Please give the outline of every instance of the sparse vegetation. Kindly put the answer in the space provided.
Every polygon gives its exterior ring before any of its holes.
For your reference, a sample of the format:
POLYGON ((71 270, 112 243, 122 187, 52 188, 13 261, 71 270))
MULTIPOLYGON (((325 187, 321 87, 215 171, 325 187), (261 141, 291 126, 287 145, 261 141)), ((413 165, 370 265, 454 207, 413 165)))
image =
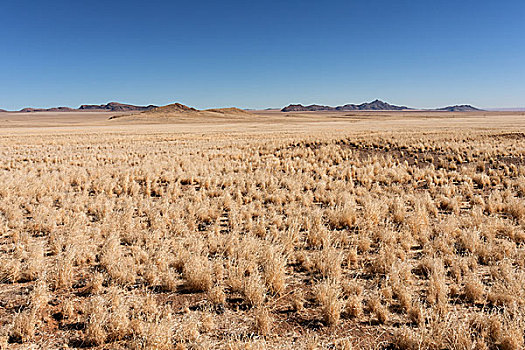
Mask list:
POLYGON ((32 344, 42 347, 82 347, 152 349, 322 348, 351 349, 523 349, 525 324, 525 139, 520 133, 454 130, 436 133, 431 131, 393 132, 238 133, 210 134, 134 133, 66 134, 0 136, 0 339, 14 348, 32 344))

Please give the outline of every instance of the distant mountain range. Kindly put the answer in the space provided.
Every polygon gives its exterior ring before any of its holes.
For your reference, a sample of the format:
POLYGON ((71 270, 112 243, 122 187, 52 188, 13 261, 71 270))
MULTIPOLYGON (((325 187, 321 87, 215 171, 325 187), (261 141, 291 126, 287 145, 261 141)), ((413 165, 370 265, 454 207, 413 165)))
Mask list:
MULTIPOLYGON (((314 104, 305 106, 301 104, 291 104, 281 109, 282 112, 326 111, 393 111, 414 110, 414 108, 410 108, 406 106, 401 106, 393 105, 377 99, 375 101, 358 104, 347 104, 335 107, 323 105, 318 105, 314 104)), ((17 112, 63 112, 86 111, 132 112, 137 111, 149 111, 160 107, 153 105, 143 106, 114 102, 110 102, 106 104, 94 105, 81 105, 78 109, 67 107, 39 108, 23 108, 17 112)), ((427 110, 432 111, 469 112, 472 111, 481 111, 481 109, 468 105, 455 105, 441 108, 431 109, 427 110)), ((0 109, 0 112, 9 112, 5 110, 0 109)))
MULTIPOLYGON (((291 104, 281 109, 282 112, 314 111, 389 111, 412 110, 414 109, 404 106, 400 106, 392 105, 386 102, 376 99, 375 101, 362 103, 363 104, 347 104, 335 107, 322 105, 312 105, 304 106, 300 104, 291 104)), ((481 111, 479 109, 469 105, 458 105, 454 106, 449 106, 437 109, 431 109, 438 111, 467 112, 468 111, 481 111)))
POLYGON ((144 111, 153 109, 159 107, 154 105, 142 106, 133 105, 129 104, 124 104, 116 102, 110 102, 110 103, 98 105, 82 105, 77 109, 66 107, 40 108, 24 108, 18 111, 21 112, 62 112, 85 111, 109 111, 113 112, 132 111, 144 111))

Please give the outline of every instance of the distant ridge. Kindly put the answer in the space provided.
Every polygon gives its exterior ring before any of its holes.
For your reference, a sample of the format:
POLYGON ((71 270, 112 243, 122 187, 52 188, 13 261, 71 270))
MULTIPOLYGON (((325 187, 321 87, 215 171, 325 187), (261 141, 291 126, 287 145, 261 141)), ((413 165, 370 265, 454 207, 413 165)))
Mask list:
POLYGON ((159 107, 154 105, 143 106, 139 106, 128 104, 124 104, 116 102, 111 102, 106 104, 100 105, 82 105, 77 109, 82 110, 103 110, 115 112, 122 111, 144 111, 153 109, 159 107))
POLYGON ((482 110, 470 105, 456 105, 454 106, 449 106, 441 108, 435 109, 437 111, 441 111, 460 112, 480 111, 482 110))
POLYGON ((367 103, 367 102, 360 104, 347 104, 340 106, 335 107, 320 105, 312 105, 304 106, 300 104, 292 104, 280 110, 284 112, 301 111, 344 111, 367 110, 406 110, 411 109, 405 106, 400 106, 392 105, 386 102, 382 101, 376 99, 376 100, 367 103))
MULTIPOLYGON (((291 104, 281 109, 282 112, 318 111, 392 111, 411 110, 415 109, 404 106, 393 105, 377 99, 371 102, 359 104, 347 104, 335 107, 322 105, 316 105, 316 104, 305 106, 301 104, 291 104)), ((459 112, 482 111, 482 110, 470 105, 457 105, 453 106, 449 106, 441 108, 429 109, 429 111, 442 111, 459 112)))
POLYGON ((46 108, 48 109, 40 108, 24 108, 19 111, 22 112, 61 112, 63 111, 65 112, 72 111, 76 110, 68 107, 54 107, 52 108, 46 108))
MULTIPOLYGON (((18 112, 26 113, 39 112, 61 112, 86 111, 108 111, 112 112, 133 111, 146 111, 158 107, 154 105, 140 106, 115 102, 110 102, 106 104, 96 105, 82 105, 77 109, 66 107, 39 108, 26 107, 19 110, 18 112)), ((8 112, 4 110, 0 110, 0 111, 8 112)))

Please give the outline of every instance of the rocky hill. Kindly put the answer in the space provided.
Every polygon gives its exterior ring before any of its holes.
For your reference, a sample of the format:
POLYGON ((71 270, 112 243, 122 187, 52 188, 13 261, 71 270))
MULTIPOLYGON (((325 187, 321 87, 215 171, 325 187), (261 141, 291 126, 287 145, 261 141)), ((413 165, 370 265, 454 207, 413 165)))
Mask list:
POLYGON ((78 110, 100 110, 116 112, 127 111, 142 111, 151 110, 158 107, 154 105, 143 106, 139 106, 128 104, 124 104, 116 102, 110 102, 110 103, 99 105, 81 105, 78 110))
POLYGON ((477 111, 481 111, 481 109, 479 109, 470 105, 456 105, 454 106, 449 106, 441 108, 436 109, 437 111, 441 111, 460 112, 466 112, 477 111))
POLYGON ((162 114, 173 113, 187 113, 198 112, 198 110, 194 108, 178 103, 172 103, 174 104, 165 105, 167 106, 156 107, 146 112, 151 113, 158 113, 162 114))
POLYGON ((281 111, 285 112, 302 111, 344 111, 367 110, 406 110, 411 108, 404 106, 400 106, 392 105, 388 103, 376 99, 375 101, 362 103, 363 104, 348 104, 334 107, 330 106, 318 105, 314 105, 304 106, 300 104, 292 104, 283 108, 281 111))
POLYGON ((175 103, 164 106, 158 107, 138 113, 126 115, 116 115, 109 118, 109 119, 130 120, 146 120, 150 121, 157 120, 189 120, 195 120, 199 118, 224 118, 224 117, 237 119, 251 116, 255 116, 255 114, 249 112, 235 107, 227 108, 220 108, 200 110, 178 103, 175 103))
POLYGON ((406 110, 411 109, 405 106, 400 106, 392 105, 386 102, 382 101, 376 99, 376 100, 369 103, 364 103, 357 105, 353 104, 349 104, 342 106, 336 107, 337 110, 347 111, 358 110, 406 110))
POLYGON ((280 111, 286 112, 307 111, 325 111, 336 110, 336 107, 327 106, 321 105, 312 105, 304 106, 300 104, 292 104, 290 105, 285 107, 280 111))
POLYGON ((68 112, 75 111, 75 109, 67 107, 55 107, 51 108, 24 108, 19 111, 21 112, 68 112))

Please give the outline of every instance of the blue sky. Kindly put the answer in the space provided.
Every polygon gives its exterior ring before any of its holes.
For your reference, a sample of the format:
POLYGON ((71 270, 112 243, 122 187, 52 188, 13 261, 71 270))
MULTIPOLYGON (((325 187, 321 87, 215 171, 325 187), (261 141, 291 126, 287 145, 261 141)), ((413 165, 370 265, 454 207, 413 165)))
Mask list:
POLYGON ((281 107, 290 103, 316 103, 334 105, 382 99, 392 103, 424 108, 463 103, 484 107, 510 107, 525 106, 525 0, 475 0, 259 1, 97 1, 47 1, 1 0, 0 8, 0 109, 18 109, 23 107, 78 106, 85 103, 99 104, 114 101, 138 104, 168 104, 176 101, 199 108, 233 106, 248 108, 281 107))

